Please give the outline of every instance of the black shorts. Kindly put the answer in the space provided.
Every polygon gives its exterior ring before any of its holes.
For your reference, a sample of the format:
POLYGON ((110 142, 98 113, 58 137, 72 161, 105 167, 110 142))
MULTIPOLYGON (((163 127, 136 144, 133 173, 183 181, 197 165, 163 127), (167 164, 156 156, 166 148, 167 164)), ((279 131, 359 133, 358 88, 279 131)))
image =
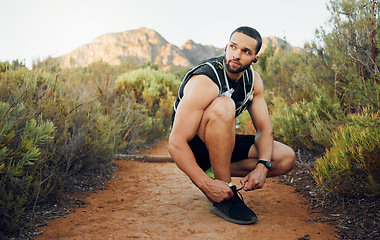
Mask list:
MULTIPOLYGON (((235 146, 232 153, 231 162, 235 162, 243 160, 248 158, 248 152, 251 147, 255 142, 255 135, 242 135, 236 134, 235 142, 235 146)), ((209 157, 209 153, 204 142, 200 138, 196 133, 194 138, 188 143, 193 153, 198 164, 204 171, 208 170, 211 166, 210 158, 209 157)))

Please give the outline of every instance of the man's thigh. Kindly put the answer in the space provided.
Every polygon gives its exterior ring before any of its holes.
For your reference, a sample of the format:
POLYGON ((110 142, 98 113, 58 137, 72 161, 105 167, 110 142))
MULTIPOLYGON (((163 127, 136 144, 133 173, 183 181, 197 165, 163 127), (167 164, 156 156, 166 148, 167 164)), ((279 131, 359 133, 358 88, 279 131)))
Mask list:
MULTIPOLYGON (((249 152, 251 148, 255 141, 255 135, 242 135, 236 134, 235 141, 235 145, 232 154, 231 158, 231 162, 235 162, 243 160, 248 158, 249 152)), ((204 143, 200 137, 196 134, 194 138, 188 143, 192 151, 199 166, 205 171, 211 167, 211 162, 209 157, 209 153, 205 143, 204 143)))
MULTIPOLYGON (((294 152, 290 147, 282 143, 277 141, 273 141, 273 146, 272 157, 271 161, 280 161, 286 156, 290 154, 291 156, 294 152)), ((255 145, 252 145, 249 151, 248 158, 258 159, 258 153, 257 149, 255 145)))

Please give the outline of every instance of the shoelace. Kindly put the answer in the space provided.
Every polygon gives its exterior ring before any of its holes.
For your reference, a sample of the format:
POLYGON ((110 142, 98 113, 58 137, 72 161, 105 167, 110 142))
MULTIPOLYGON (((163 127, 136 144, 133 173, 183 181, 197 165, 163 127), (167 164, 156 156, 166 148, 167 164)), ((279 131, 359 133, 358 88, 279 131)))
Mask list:
POLYGON ((241 197, 240 198, 244 204, 244 200, 242 195, 239 191, 243 189, 244 186, 242 187, 238 189, 237 189, 236 193, 239 193, 237 194, 241 197))

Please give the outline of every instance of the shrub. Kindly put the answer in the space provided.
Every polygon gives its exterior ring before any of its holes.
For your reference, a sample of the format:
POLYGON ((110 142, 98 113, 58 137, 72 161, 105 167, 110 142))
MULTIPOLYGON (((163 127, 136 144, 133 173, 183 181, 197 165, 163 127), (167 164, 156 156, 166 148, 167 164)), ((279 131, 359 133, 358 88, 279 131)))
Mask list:
POLYGON ((39 123, 33 119, 29 120, 23 128, 17 129, 17 120, 24 114, 24 105, 12 106, 8 103, 0 102, 0 226, 2 231, 9 232, 17 230, 17 224, 20 217, 23 213, 26 206, 30 205, 36 201, 41 196, 47 195, 51 187, 48 183, 47 179, 41 180, 43 177, 39 170, 40 165, 45 161, 44 156, 41 151, 40 146, 46 141, 52 139, 51 135, 54 130, 53 122, 48 122, 39 121, 39 123))
POLYGON ((0 195, 5 198, 0 200, 0 206, 3 211, 1 227, 5 233, 17 230, 18 220, 25 208, 32 209, 34 204, 49 201, 57 201, 62 191, 66 188, 70 188, 73 178, 90 173, 110 173, 112 160, 126 128, 133 123, 134 119, 130 115, 129 105, 122 102, 113 101, 115 109, 104 115, 104 104, 95 98, 90 101, 80 102, 72 97, 68 90, 62 91, 60 79, 42 71, 21 68, 16 70, 11 69, 0 73, 0 102, 2 102, 0 113, 0 161, 1 180, 0 195))
POLYGON ((320 151, 331 146, 330 140, 332 131, 337 128, 339 122, 343 115, 339 105, 328 101, 328 98, 320 97, 315 97, 314 101, 310 102, 304 101, 295 103, 291 105, 287 105, 283 99, 279 98, 274 98, 272 102, 273 106, 270 108, 271 112, 271 118, 274 130, 274 138, 294 148, 303 148, 305 147, 310 150, 320 151))
POLYGON ((27 226, 20 226, 24 210, 30 211, 38 204, 58 201, 62 192, 75 187, 84 175, 94 174, 99 175, 111 173, 112 158, 117 151, 133 151, 150 140, 154 140, 165 135, 170 128, 172 107, 180 81, 172 74, 149 68, 122 75, 123 76, 141 78, 143 87, 140 93, 137 82, 135 85, 128 83, 131 88, 127 91, 122 91, 113 84, 117 76, 127 69, 135 67, 129 63, 115 67, 99 62, 84 68, 65 70, 58 75, 51 73, 57 69, 43 66, 39 69, 29 70, 21 66, 14 67, 8 63, 0 64, 0 208, 0 225, 1 229, 0 238, 7 234, 27 226), (135 92, 138 100, 131 98, 130 90, 135 92))
POLYGON ((5 72, 10 69, 11 69, 11 64, 10 66, 9 62, 0 62, 0 72, 5 72))
POLYGON ((349 116, 347 124, 339 127, 334 133, 332 137, 332 147, 326 151, 326 155, 316 160, 315 169, 313 176, 319 186, 328 191, 344 194, 379 195, 380 191, 380 123, 378 118, 378 114, 369 114, 365 112, 361 114, 354 114, 349 116))
POLYGON ((119 94, 125 94, 135 101, 137 103, 143 103, 153 115, 159 107, 158 103, 161 99, 169 97, 173 100, 173 96, 176 96, 177 92, 180 82, 173 74, 158 70, 148 67, 139 69, 122 74, 117 78, 115 83, 115 87, 119 94))
POLYGON ((177 77, 173 74, 147 67, 128 72, 120 75, 116 80, 115 85, 118 95, 127 97, 133 101, 135 109, 141 114, 145 115, 145 119, 141 130, 143 135, 148 139, 157 138, 157 136, 163 136, 169 132, 171 124, 171 116, 173 105, 178 89, 180 82, 177 77))

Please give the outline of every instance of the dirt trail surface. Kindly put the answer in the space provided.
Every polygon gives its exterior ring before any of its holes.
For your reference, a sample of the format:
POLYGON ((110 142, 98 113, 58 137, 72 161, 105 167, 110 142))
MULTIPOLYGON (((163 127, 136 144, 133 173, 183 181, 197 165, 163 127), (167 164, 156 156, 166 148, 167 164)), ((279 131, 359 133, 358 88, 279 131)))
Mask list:
MULTIPOLYGON (((117 168, 115 177, 108 182, 106 190, 100 190, 82 200, 86 203, 86 208, 78 208, 72 213, 63 218, 52 220, 47 226, 37 229, 44 233, 34 237, 38 240, 49 239, 89 239, 93 240, 116 239, 237 239, 241 240, 250 239, 272 240, 283 239, 325 240, 336 239, 334 227, 326 223, 317 222, 312 220, 321 216, 311 212, 308 201, 295 192, 293 187, 282 184, 276 179, 268 179, 264 189, 242 193, 245 202, 257 215, 259 220, 256 224, 247 226, 230 223, 208 212, 209 202, 205 197, 177 167, 174 163, 150 163, 134 161, 116 160, 117 168)), ((149 155, 167 155, 167 141, 162 141, 152 149, 142 153, 149 155)), ((239 178, 234 178, 232 183, 239 184, 239 178)))

